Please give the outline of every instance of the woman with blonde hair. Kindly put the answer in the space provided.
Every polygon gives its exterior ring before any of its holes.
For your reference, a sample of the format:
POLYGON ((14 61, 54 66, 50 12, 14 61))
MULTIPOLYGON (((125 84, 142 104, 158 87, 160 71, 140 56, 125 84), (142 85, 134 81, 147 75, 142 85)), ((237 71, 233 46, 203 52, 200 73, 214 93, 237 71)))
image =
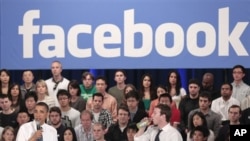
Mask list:
POLYGON ((53 98, 49 96, 48 92, 48 88, 47 85, 44 80, 41 79, 37 81, 36 84, 36 90, 38 99, 37 103, 40 102, 45 102, 49 107, 50 108, 54 106, 55 106, 55 99, 53 99, 53 98))
POLYGON ((1 141, 15 141, 15 137, 14 128, 13 128, 10 126, 6 126, 3 130, 1 138, 1 141))

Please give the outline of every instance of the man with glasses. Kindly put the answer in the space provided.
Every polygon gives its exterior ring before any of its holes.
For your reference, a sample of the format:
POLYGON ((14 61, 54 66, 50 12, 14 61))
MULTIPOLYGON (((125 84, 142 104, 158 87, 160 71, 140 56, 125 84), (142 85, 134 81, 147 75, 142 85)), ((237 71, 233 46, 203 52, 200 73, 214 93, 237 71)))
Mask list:
POLYGON ((78 125, 80 124, 80 113, 79 111, 75 109, 70 106, 70 100, 71 96, 67 90, 62 90, 64 89, 60 90, 59 90, 57 94, 57 97, 60 105, 60 109, 62 113, 62 118, 63 122, 66 127, 73 127, 73 128, 78 125))
POLYGON ((235 66, 234 66, 232 70, 233 72, 233 77, 234 81, 232 83, 233 88, 232 97, 236 98, 239 102, 243 102, 242 101, 246 96, 250 95, 250 86, 245 83, 244 83, 243 79, 245 75, 246 70, 245 69, 242 65, 237 65, 235 66))

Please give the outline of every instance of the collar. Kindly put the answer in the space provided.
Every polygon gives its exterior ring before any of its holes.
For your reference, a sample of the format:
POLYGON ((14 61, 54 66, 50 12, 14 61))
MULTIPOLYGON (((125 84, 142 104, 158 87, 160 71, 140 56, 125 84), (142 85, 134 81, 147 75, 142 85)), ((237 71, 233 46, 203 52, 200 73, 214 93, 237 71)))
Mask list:
POLYGON ((55 81, 55 80, 52 76, 52 82, 57 83, 57 84, 63 81, 64 77, 62 77, 59 81, 55 81))

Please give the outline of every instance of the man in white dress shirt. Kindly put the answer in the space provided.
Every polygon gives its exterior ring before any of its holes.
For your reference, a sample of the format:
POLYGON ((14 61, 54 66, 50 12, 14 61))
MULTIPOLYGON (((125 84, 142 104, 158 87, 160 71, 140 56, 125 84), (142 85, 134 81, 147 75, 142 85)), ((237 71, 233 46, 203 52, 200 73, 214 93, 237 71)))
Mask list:
POLYGON ((48 116, 48 112, 49 108, 47 104, 43 102, 40 102, 36 104, 34 114, 34 119, 36 120, 23 124, 20 128, 17 135, 16 141, 36 141, 42 138, 43 140, 44 141, 58 141, 57 136, 57 132, 55 128, 45 123, 46 119, 48 116))
POLYGON ((229 83, 223 83, 221 87, 221 97, 218 98, 212 101, 211 110, 221 115, 222 119, 220 120, 222 120, 222 124, 224 124, 224 121, 228 120, 228 110, 230 106, 235 105, 240 105, 240 102, 236 99, 233 97, 232 96, 233 86, 229 83))
MULTIPOLYGON (((155 124, 147 127, 149 128, 145 131, 146 126, 140 127, 134 138, 135 141, 157 141, 155 140, 162 141, 181 141, 183 140, 181 135, 178 130, 170 125, 171 111, 170 107, 166 105, 160 104, 154 108, 154 110, 152 116, 153 124, 155 124), (158 137, 160 139, 157 139, 157 135, 158 137)), ((150 120, 145 118, 144 121, 148 120, 150 120)))

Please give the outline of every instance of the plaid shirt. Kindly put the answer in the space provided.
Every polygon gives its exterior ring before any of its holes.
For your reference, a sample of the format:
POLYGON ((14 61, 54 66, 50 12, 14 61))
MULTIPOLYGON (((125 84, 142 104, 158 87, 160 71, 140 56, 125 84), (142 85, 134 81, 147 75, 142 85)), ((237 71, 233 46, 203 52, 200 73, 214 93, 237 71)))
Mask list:
MULTIPOLYGON (((93 119, 94 124, 96 122, 98 122, 102 124, 107 128, 112 124, 112 117, 111 113, 107 110, 106 109, 102 109, 100 112, 99 116, 98 121, 95 121, 95 119, 93 119)), ((93 110, 92 113, 93 114, 94 114, 93 110)))

